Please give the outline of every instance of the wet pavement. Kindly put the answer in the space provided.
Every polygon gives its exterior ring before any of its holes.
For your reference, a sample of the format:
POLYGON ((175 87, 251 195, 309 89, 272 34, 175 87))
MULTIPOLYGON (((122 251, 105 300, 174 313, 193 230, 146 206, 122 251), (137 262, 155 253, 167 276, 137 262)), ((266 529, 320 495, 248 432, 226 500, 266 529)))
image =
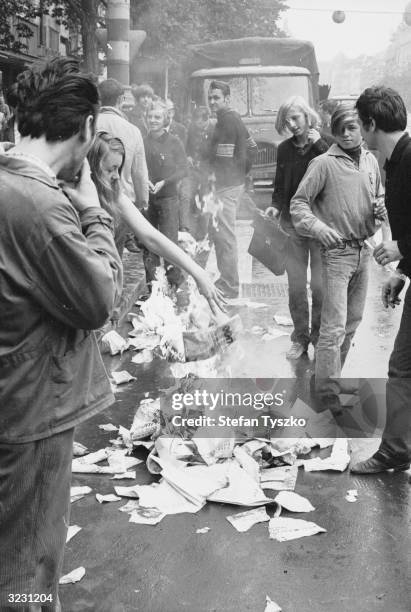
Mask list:
MULTIPOLYGON (((131 486, 133 481, 112 481, 108 475, 73 475, 73 485, 89 485, 94 493, 72 504, 70 525, 80 525, 83 530, 66 545, 64 574, 81 565, 87 572, 81 582, 59 588, 64 612, 130 612, 135 610, 147 612, 264 612, 266 594, 281 606, 284 612, 407 612, 411 610, 409 529, 411 514, 409 473, 386 474, 368 477, 333 472, 309 473, 300 468, 295 491, 308 498, 317 510, 307 515, 296 514, 295 518, 312 520, 326 529, 327 533, 287 542, 270 541, 266 524, 258 524, 246 533, 238 533, 226 520, 226 516, 242 510, 237 506, 209 503, 197 513, 167 516, 155 527, 128 523, 129 516, 117 510, 128 500, 100 505, 95 498, 96 493, 113 493, 113 484, 131 486), (348 489, 358 489, 358 501, 350 504, 344 499, 348 489), (206 535, 196 534, 196 528, 211 527, 206 535)), ((313 369, 313 352, 293 364, 285 359, 290 342, 289 335, 268 341, 251 332, 252 326, 272 327, 274 313, 288 314, 285 277, 275 278, 245 254, 251 234, 250 222, 241 221, 238 228, 242 289, 247 301, 263 303, 266 307, 255 309, 243 304, 230 307, 230 312, 240 314, 244 329, 240 339, 223 354, 222 362, 232 377, 293 379, 288 392, 309 401, 309 379, 313 369)), ((383 310, 380 301, 380 287, 385 273, 373 265, 365 314, 342 375, 378 379, 381 395, 389 357, 401 314, 400 310, 383 310)), ((147 394, 155 398, 171 378, 169 363, 157 358, 150 364, 130 364, 130 351, 120 357, 106 358, 108 371, 127 369, 138 380, 119 388, 114 405, 78 428, 76 439, 93 451, 108 445, 113 433, 101 431, 97 425, 109 422, 129 428, 140 400, 147 394)), ((379 443, 377 438, 351 440, 353 459, 361 459, 369 455, 379 443)), ((128 302, 133 302, 136 282, 141 276, 139 256, 128 256, 128 266, 135 277, 128 284, 128 302)), ((156 480, 147 470, 144 463, 137 466, 136 484, 147 484, 156 480)), ((119 331, 126 337, 130 325, 124 322, 119 331)), ((139 449, 135 455, 144 460, 148 452, 139 449)), ((216 265, 211 257, 210 270, 216 265)))

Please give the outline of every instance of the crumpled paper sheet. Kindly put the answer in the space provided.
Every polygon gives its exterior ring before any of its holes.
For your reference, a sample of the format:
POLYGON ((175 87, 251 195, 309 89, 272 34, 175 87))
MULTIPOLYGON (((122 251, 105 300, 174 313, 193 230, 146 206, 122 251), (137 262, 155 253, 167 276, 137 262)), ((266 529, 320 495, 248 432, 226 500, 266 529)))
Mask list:
POLYGON ((91 493, 92 489, 88 486, 75 486, 70 488, 70 499, 71 503, 72 503, 81 499, 86 495, 90 493, 91 493))
POLYGON ((109 352, 112 356, 124 353, 122 352, 128 349, 128 343, 116 330, 112 330, 103 335, 101 339, 101 351, 104 353, 109 352))
POLYGON ((75 583, 80 581, 84 576, 86 572, 85 568, 81 566, 68 573, 60 578, 59 583, 61 585, 75 583))
POLYGON ((104 495, 96 493, 96 497, 97 501, 101 504, 104 503, 108 503, 118 501, 122 500, 120 499, 122 498, 118 496, 113 494, 108 494, 104 495))
POLYGON ((221 355, 218 353, 207 359, 195 361, 190 361, 183 363, 179 362, 171 363, 170 368, 173 377, 177 379, 183 378, 190 374, 194 374, 201 378, 213 378, 217 377, 218 371, 218 366, 221 359, 221 355))
POLYGON ((272 499, 266 497, 261 488, 247 472, 239 466, 237 462, 228 460, 224 465, 226 466, 229 485, 217 491, 208 497, 209 501, 252 507, 274 503, 272 499))
POLYGON ((301 519, 297 519, 284 517, 276 517, 269 520, 269 529, 270 539, 274 539, 281 542, 297 539, 303 537, 309 536, 326 531, 325 529, 312 522, 301 519))
POLYGON ((298 466, 282 466, 274 468, 264 469, 261 472, 261 488, 280 491, 284 490, 287 491, 294 491, 298 474, 298 466))
POLYGON ((122 480, 127 479, 135 480, 136 478, 136 471, 130 470, 132 471, 126 471, 128 472, 114 474, 111 478, 112 479, 122 480))
POLYGON ((259 464, 255 460, 247 451, 243 446, 236 446, 233 452, 234 456, 240 465, 255 482, 260 483, 260 468, 259 464))
POLYGON ((270 518, 266 511, 265 506, 259 507, 249 511, 247 511, 226 517, 227 520, 234 526, 237 531, 241 532, 245 532, 249 530, 253 525, 270 520, 270 518))
POLYGON ((136 335, 137 331, 128 332, 130 337, 128 341, 130 347, 135 350, 142 350, 147 349, 153 351, 159 344, 160 346, 161 338, 158 334, 154 334, 140 333, 136 335), (133 336, 130 335, 133 334, 133 336))
POLYGON ((202 506, 210 495, 228 484, 228 479, 226 471, 226 466, 223 464, 217 464, 209 466, 196 465, 188 467, 177 468, 169 462, 160 460, 162 467, 162 474, 163 478, 189 501, 194 504, 202 506))
POLYGON ((266 596, 266 607, 264 612, 282 612, 282 608, 267 595, 266 596))
POLYGON ((133 441, 160 433, 160 399, 145 398, 141 401, 134 417, 130 432, 131 440, 133 441))
POLYGON ((279 314, 275 314, 274 317, 275 322, 279 325, 288 326, 293 326, 293 323, 291 317, 287 315, 279 314))
POLYGON ((88 449, 82 444, 78 442, 74 441, 73 444, 73 455, 74 457, 78 457, 86 455, 88 453, 88 449))
POLYGON ((358 501, 358 491, 357 489, 347 490, 347 495, 345 496, 345 500, 352 503, 358 501))
POLYGON ((303 465, 306 471, 319 471, 328 470, 344 472, 345 471, 350 461, 350 456, 348 452, 348 442, 347 438, 339 438, 335 440, 332 450, 331 455, 325 459, 317 458, 306 460, 302 460, 299 464, 303 465))
POLYGON ((282 491, 275 496, 275 501, 279 504, 284 508, 292 512, 310 512, 316 510, 309 501, 309 500, 298 494, 294 492, 290 491, 282 491))
POLYGON ((111 423, 106 423, 108 424, 102 424, 98 425, 98 428, 104 431, 110 431, 108 432, 114 431, 118 431, 118 427, 117 427, 111 423))
POLYGON ((160 511, 156 508, 147 508, 139 506, 139 507, 133 509, 130 513, 130 517, 129 522, 133 523, 149 525, 155 525, 159 523, 166 515, 166 514, 160 511))
POLYGON ((215 464, 220 459, 230 458, 233 456, 234 444, 234 437, 215 438, 207 437, 202 437, 205 428, 199 427, 195 433, 192 439, 195 444, 200 455, 205 462, 209 465, 215 464))
POLYGON ((131 362, 137 364, 149 363, 153 360, 154 356, 153 351, 145 348, 132 357, 131 362))
POLYGON ((208 533, 211 529, 210 527, 203 527, 205 528, 200 528, 196 530, 196 534, 204 534, 208 533))
POLYGON ((73 526, 69 526, 67 532, 66 543, 68 543, 78 532, 82 530, 82 529, 80 526, 76 525, 71 525, 73 526))

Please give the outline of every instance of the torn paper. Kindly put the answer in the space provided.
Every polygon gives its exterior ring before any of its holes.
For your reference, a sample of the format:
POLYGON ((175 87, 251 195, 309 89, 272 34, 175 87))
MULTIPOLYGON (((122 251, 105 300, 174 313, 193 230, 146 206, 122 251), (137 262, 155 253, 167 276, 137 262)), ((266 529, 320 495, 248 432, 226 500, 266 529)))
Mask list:
POLYGON ((265 507, 262 507, 225 517, 234 526, 237 531, 241 532, 245 532, 249 530, 253 525, 270 520, 270 518, 266 511, 265 507))
POLYGON ((137 364, 149 363, 153 360, 154 356, 153 351, 148 349, 143 349, 133 356, 131 360, 132 363, 137 364))
POLYGON ((208 533, 211 529, 210 527, 203 527, 205 528, 200 528, 196 530, 196 533, 199 534, 204 534, 208 533))
POLYGON ((326 531, 325 529, 312 522, 301 519, 297 519, 282 517, 271 518, 269 522, 269 529, 270 539, 274 539, 281 542, 297 539, 303 537, 309 536, 326 531))
POLYGON ((354 490, 349 490, 348 489, 347 494, 345 497, 346 501, 351 502, 351 503, 354 502, 358 501, 358 490, 356 489, 352 489, 354 490))
POLYGON ((234 438, 230 436, 221 438, 202 437, 203 433, 206 428, 199 427, 195 433, 192 439, 195 444, 200 455, 205 462, 209 465, 215 464, 220 459, 232 458, 234 447, 234 438))
POLYGON ((293 491, 295 487, 298 473, 298 468, 295 466, 282 466, 280 467, 265 469, 261 471, 261 485, 262 489, 267 489, 280 491, 284 490, 293 491))
POLYGON ((82 529, 81 527, 77 525, 72 525, 74 526, 69 526, 67 532, 66 543, 67 543, 82 529))
MULTIPOLYGON (((129 346, 135 350, 142 350, 147 349, 153 351, 156 347, 160 345, 161 337, 157 334, 140 334, 130 337, 128 341, 129 346)), ((129 332, 129 335, 133 334, 133 332, 129 332)))
POLYGON ((65 575, 60 578, 59 583, 61 585, 75 583, 80 581, 84 576, 86 572, 84 567, 81 566, 73 570, 69 573, 65 575))
POLYGON ((136 377, 133 376, 128 372, 124 370, 122 371, 115 371, 111 373, 111 377, 112 377, 116 385, 119 385, 127 383, 133 380, 136 380, 136 377))
POLYGON ((316 510, 309 501, 309 500, 298 494, 294 492, 290 491, 280 491, 275 498, 276 502, 286 509, 293 512, 308 512, 316 510))
POLYGON ((253 507, 267 504, 274 503, 272 499, 268 498, 264 495, 263 491, 253 478, 248 475, 236 462, 232 461, 226 463, 227 472, 226 472, 229 482, 228 486, 217 491, 208 497, 209 501, 232 504, 236 505, 253 507))
POLYGON ((286 315, 279 314, 275 314, 274 317, 275 322, 279 325, 288 326, 293 326, 293 322, 290 316, 286 315))
POLYGON ((319 458, 315 458, 307 460, 303 460, 301 463, 306 471, 317 471, 330 470, 344 472, 350 461, 350 456, 348 452, 348 440, 345 438, 337 438, 333 446, 332 451, 330 456, 324 459, 319 458))
POLYGON ((260 469, 259 465, 251 455, 247 451, 244 447, 240 446, 235 446, 233 453, 236 459, 239 463, 241 467, 245 470, 254 481, 258 483, 260 482, 260 469))
POLYGON ((102 424, 98 425, 98 428, 104 431, 118 431, 118 427, 117 427, 111 423, 106 423, 108 424, 102 424))
POLYGON ((97 463, 105 460, 108 454, 106 449, 99 449, 99 450, 77 458, 74 460, 78 464, 86 464, 88 465, 97 463))
POLYGON ((131 439, 132 441, 151 436, 154 434, 158 435, 160 432, 160 399, 145 398, 141 401, 134 418, 130 431, 131 439))
POLYGON ((159 523, 166 515, 166 514, 160 511, 156 508, 147 508, 139 506, 131 511, 130 516, 129 522, 133 523, 151 525, 155 525, 159 523))
POLYGON ((264 612, 282 612, 282 608, 275 602, 267 595, 266 598, 266 607, 264 612))
POLYGON ((70 488, 70 499, 71 503, 72 503, 81 499, 86 495, 90 493, 93 490, 88 486, 75 486, 70 488))
POLYGON ((117 479, 121 480, 128 479, 132 479, 132 480, 136 479, 136 471, 126 471, 128 472, 114 474, 111 478, 112 479, 117 479))
POLYGON ((106 503, 113 502, 121 500, 121 497, 118 496, 113 494, 108 494, 104 495, 97 493, 96 498, 99 503, 106 503))
POLYGON ((126 340, 119 334, 114 330, 112 330, 103 335, 100 342, 101 350, 102 353, 109 353, 113 356, 121 353, 128 348, 128 344, 126 340))
POLYGON ((76 442, 73 442, 73 456, 78 457, 86 455, 88 452, 88 451, 87 447, 86 447, 80 443, 76 442))

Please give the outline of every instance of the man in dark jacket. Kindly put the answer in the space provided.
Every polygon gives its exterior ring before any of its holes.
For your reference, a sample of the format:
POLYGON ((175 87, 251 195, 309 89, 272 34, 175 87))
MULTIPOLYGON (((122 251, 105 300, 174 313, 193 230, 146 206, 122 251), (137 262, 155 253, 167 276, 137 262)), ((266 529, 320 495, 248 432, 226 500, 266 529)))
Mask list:
POLYGON ((90 77, 79 73, 73 61, 57 59, 48 64, 30 69, 18 76, 17 120, 21 138, 19 144, 0 157, 0 534, 0 609, 14 609, 19 593, 20 610, 33 610, 29 596, 41 595, 42 611, 60 611, 57 592, 69 516, 71 465, 74 427, 111 404, 114 400, 93 331, 107 321, 121 288, 122 266, 114 242, 111 217, 101 208, 85 157, 94 139, 99 100, 96 86, 90 77))
POLYGON ((216 284, 224 294, 226 298, 236 298, 239 294, 238 258, 235 230, 236 214, 240 199, 244 189, 245 178, 247 170, 247 142, 249 135, 238 113, 230 108, 230 88, 228 84, 222 81, 213 81, 210 85, 208 94, 209 106, 212 112, 216 114, 217 120, 210 147, 210 170, 214 173, 217 196, 222 204, 222 209, 218 215, 218 227, 214 228, 210 237, 215 246, 217 263, 220 274, 216 284))
MULTIPOLYGON (((379 264, 384 265, 399 260, 398 266, 383 285, 382 298, 384 306, 393 308, 400 303, 399 295, 404 287, 407 278, 411 277, 411 138, 405 131, 407 123, 407 112, 403 101, 399 94, 390 88, 380 86, 366 89, 357 100, 356 104, 362 128, 362 135, 370 149, 377 149, 386 161, 385 201, 392 233, 392 241, 383 241, 374 251, 374 257, 379 264)), ((362 474, 377 473, 391 469, 398 471, 409 469, 411 460, 411 412, 410 408, 411 386, 411 290, 409 286, 405 295, 401 322, 389 363, 388 381, 386 388, 386 423, 379 449, 371 458, 357 463, 350 468, 352 472, 362 474)))

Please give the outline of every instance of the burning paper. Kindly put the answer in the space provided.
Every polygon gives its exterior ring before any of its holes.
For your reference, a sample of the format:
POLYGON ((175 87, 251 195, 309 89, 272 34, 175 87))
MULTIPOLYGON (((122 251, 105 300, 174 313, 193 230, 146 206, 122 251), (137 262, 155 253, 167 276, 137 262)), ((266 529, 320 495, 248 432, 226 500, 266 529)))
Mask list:
POLYGON ((266 469, 261 471, 261 485, 262 489, 267 489, 280 491, 285 490, 293 491, 294 490, 298 473, 298 468, 295 466, 283 466, 279 467, 266 469))
POLYGON ((69 526, 67 532, 66 543, 67 543, 82 529, 81 527, 77 525, 72 525, 74 526, 69 526))
POLYGON ((286 509, 293 512, 309 512, 315 510, 315 509, 309 501, 309 500, 298 494, 294 492, 290 491, 280 491, 275 498, 276 502, 286 509))
POLYGON ((61 585, 75 583, 80 581, 84 576, 86 572, 84 567, 81 566, 71 571, 71 572, 60 578, 59 583, 61 585))
POLYGON ((268 595, 266 597, 266 607, 264 612, 282 612, 282 608, 276 603, 273 600, 272 601, 268 595))
POLYGON ((122 371, 115 371, 111 373, 111 375, 116 385, 119 385, 127 383, 133 380, 136 380, 136 377, 133 376, 128 372, 124 370, 122 371))
POLYGON ((275 314, 274 317, 275 322, 279 325, 286 326, 293 326, 293 322, 290 316, 286 315, 279 314, 275 314))
POLYGON ((309 536, 326 531, 325 529, 312 522, 306 521, 302 519, 297 519, 281 517, 276 517, 269 520, 269 529, 270 539, 274 539, 281 542, 297 539, 303 537, 309 536))
POLYGON ((102 353, 109 352, 113 356, 121 353, 128 348, 128 344, 126 340, 119 334, 115 330, 111 330, 104 335, 101 339, 101 349, 102 353))
POLYGON ((71 503, 72 503, 81 499, 86 495, 90 493, 93 490, 88 486, 75 486, 70 488, 70 499, 71 503))
POLYGON ((122 498, 118 496, 113 494, 108 494, 104 495, 96 493, 96 498, 99 503, 108 503, 118 501, 122 498))
POLYGON ((237 531, 241 532, 245 532, 249 530, 253 525, 270 520, 270 518, 266 511, 265 507, 262 507, 225 517, 234 526, 237 531))
POLYGON ((350 456, 348 452, 348 440, 345 438, 337 438, 332 449, 331 455, 325 459, 317 458, 302 461, 301 463, 306 471, 317 471, 330 470, 344 472, 350 461, 350 456))
POLYGON ((139 506, 131 511, 130 516, 129 522, 133 523, 151 525, 155 525, 159 523, 166 515, 166 514, 160 511, 156 508, 148 508, 139 506))

